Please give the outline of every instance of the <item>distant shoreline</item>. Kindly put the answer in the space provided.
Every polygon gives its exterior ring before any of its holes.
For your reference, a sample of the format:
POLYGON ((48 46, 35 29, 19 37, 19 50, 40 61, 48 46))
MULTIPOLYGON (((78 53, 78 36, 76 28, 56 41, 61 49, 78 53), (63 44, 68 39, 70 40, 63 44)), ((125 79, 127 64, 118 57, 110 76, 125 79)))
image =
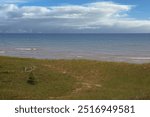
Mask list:
POLYGON ((58 58, 43 58, 45 57, 41 58, 37 57, 21 56, 10 56, 0 55, 0 57, 4 57, 17 58, 33 59, 42 60, 86 60, 93 61, 108 62, 119 62, 138 64, 143 64, 150 63, 150 57, 117 57, 115 58, 114 56, 107 58, 106 56, 102 56, 98 58, 94 57, 93 58, 87 57, 87 58, 83 56, 70 57, 69 59, 69 57, 67 58, 63 57, 65 58, 61 57, 63 58, 56 57, 58 58))
POLYGON ((101 34, 99 35, 104 34, 109 34, 107 35, 112 34, 118 34, 116 35, 121 34, 128 34, 126 35, 131 34, 150 34, 150 33, 0 33, 0 35, 4 34, 8 35, 6 34, 49 34, 47 35, 52 34, 56 34, 54 35, 59 34, 57 35, 62 34, 95 34, 93 35, 97 34, 101 34))

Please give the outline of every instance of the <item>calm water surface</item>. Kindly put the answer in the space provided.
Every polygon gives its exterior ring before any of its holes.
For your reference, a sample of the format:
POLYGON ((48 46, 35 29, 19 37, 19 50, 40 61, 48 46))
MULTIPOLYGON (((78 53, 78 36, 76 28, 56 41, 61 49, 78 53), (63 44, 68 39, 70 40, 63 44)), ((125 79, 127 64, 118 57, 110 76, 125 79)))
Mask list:
POLYGON ((97 60, 116 61, 140 62, 138 63, 146 62, 150 62, 150 34, 0 34, 0 56, 11 56, 26 57, 55 59, 95 59, 97 60))

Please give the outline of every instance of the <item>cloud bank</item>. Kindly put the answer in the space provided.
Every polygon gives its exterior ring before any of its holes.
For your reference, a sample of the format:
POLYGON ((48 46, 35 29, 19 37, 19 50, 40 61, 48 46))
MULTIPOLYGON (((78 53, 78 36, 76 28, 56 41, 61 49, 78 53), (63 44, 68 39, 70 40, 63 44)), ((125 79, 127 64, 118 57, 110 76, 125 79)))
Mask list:
POLYGON ((45 7, 41 6, 20 6, 13 4, 1 4, 0 7, 0 32, 3 33, 75 33, 73 32, 80 33, 108 33, 106 32, 113 33, 121 33, 126 32, 124 33, 133 32, 133 33, 138 32, 143 33, 150 32, 150 20, 139 20, 128 16, 128 12, 132 12, 131 10, 136 6, 119 4, 112 2, 94 2, 96 3, 91 3, 80 5, 72 5, 50 6, 45 7))

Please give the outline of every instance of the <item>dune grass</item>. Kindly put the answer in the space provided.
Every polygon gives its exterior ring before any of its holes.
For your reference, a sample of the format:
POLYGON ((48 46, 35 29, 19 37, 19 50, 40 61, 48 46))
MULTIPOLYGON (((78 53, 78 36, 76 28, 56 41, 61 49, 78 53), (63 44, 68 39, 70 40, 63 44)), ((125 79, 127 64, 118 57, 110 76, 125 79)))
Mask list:
POLYGON ((5 57, 0 57, 0 99, 150 99, 150 64, 134 64, 114 62, 106 62, 87 60, 49 60, 29 59, 25 58, 5 57))

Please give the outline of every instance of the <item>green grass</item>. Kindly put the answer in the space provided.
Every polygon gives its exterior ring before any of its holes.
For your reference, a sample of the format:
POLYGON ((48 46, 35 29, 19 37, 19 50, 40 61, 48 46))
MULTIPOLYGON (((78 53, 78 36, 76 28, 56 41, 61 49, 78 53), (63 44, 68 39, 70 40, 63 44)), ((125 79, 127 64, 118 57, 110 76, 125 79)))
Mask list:
POLYGON ((104 62, 88 60, 48 60, 30 59, 10 57, 0 57, 0 99, 150 99, 150 64, 134 64, 114 62, 104 62), (33 80, 34 83, 29 83, 28 80, 33 80))

